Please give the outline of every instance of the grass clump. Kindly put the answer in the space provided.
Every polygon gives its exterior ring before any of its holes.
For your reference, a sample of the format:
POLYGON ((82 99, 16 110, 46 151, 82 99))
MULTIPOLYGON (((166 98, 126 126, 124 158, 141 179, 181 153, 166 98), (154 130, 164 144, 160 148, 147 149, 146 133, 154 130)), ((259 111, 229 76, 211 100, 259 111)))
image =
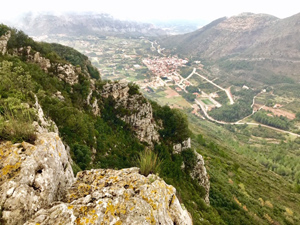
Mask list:
POLYGON ((0 106, 0 139, 5 140, 11 140, 13 143, 25 141, 33 144, 36 139, 35 129, 33 125, 33 120, 34 114, 30 108, 27 108, 22 105, 19 99, 11 98, 7 98, 9 99, 4 100, 4 104, 0 106))
POLYGON ((158 155, 149 149, 147 149, 144 151, 139 153, 139 156, 137 160, 138 164, 139 168, 140 166, 140 171, 144 176, 148 176, 151 173, 155 174, 159 172, 162 161, 158 158, 158 155))

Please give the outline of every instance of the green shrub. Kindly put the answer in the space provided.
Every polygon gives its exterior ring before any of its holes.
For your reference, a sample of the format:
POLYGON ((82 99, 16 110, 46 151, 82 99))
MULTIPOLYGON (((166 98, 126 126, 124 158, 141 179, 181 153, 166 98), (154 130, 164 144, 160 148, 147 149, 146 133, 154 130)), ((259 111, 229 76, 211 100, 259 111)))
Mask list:
POLYGON ((158 155, 149 149, 144 150, 146 151, 140 152, 139 157, 137 161, 140 168, 140 173, 146 176, 147 176, 151 173, 153 173, 155 174, 159 172, 162 161, 158 158, 158 155))
POLYGON ((181 152, 181 156, 182 155, 185 166, 185 168, 187 171, 191 171, 195 167, 197 160, 195 153, 192 149, 188 148, 190 149, 187 149, 181 152))
POLYGON ((6 33, 9 29, 9 27, 3 24, 0 24, 0 37, 6 33))
POLYGON ((129 90, 128 92, 130 96, 131 95, 139 94, 139 86, 137 84, 133 83, 130 83, 128 84, 129 90))
MULTIPOLYGON (((74 155, 75 160, 79 167, 83 170, 85 170, 88 166, 91 161, 91 151, 89 147, 85 145, 80 145, 82 144, 75 143, 72 147, 71 145, 72 152, 74 155)), ((76 169, 74 172, 78 172, 76 169)), ((79 168, 74 168, 77 169, 79 168)))

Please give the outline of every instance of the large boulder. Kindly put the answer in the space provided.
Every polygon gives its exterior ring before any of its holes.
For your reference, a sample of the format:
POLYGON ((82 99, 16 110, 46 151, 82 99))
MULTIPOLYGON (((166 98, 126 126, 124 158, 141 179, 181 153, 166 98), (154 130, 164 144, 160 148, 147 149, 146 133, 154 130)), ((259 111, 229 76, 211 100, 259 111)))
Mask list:
POLYGON ((178 201, 175 188, 165 183, 162 179, 155 175, 144 176, 140 174, 138 168, 132 168, 119 170, 101 169, 79 172, 75 180, 65 147, 56 133, 41 133, 38 137, 34 145, 25 142, 14 144, 8 141, 0 143, 0 188, 1 224, 18 225, 24 224, 29 225, 72 224, 146 224, 174 224, 189 225, 193 223, 189 214, 178 201))
POLYGON ((0 204, 2 212, 2 223, 11 225, 16 224, 24 224, 34 213, 43 208, 48 208, 51 203, 64 199, 67 189, 74 183, 74 175, 70 164, 68 160, 68 156, 62 141, 56 133, 44 133, 38 135, 35 146, 25 142, 14 144, 10 142, 4 142, 0 144, 0 196, 0 204))
POLYGON ((182 208, 175 194, 176 192, 175 188, 167 184, 161 179, 153 174, 146 177, 140 174, 138 168, 130 168, 121 170, 101 169, 81 172, 77 174, 77 180, 69 190, 67 197, 65 202, 58 203, 49 209, 44 209, 37 212, 33 219, 24 224, 26 225, 47 224, 63 224, 67 225, 76 224, 122 224, 126 225, 161 224, 167 225, 180 224, 185 225, 192 224, 191 218, 188 212, 182 208))

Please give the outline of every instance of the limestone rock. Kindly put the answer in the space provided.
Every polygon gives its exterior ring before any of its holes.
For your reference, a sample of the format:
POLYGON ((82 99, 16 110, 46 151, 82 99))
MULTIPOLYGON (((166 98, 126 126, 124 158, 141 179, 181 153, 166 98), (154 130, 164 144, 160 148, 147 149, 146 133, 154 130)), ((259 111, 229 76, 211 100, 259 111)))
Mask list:
POLYGON ((87 104, 92 107, 92 111, 95 116, 100 116, 100 110, 98 104, 98 99, 95 98, 93 101, 94 102, 91 102, 91 98, 93 93, 94 88, 95 90, 94 85, 94 84, 95 83, 91 82, 91 90, 88 96, 87 97, 87 104))
POLYGON ((85 224, 134 224, 138 225, 142 224, 191 225, 192 221, 190 214, 182 207, 177 198, 175 188, 165 183, 162 179, 155 175, 144 176, 139 173, 139 168, 132 168, 119 170, 101 169, 79 172, 75 181, 66 150, 58 135, 54 133, 40 133, 34 146, 25 142, 18 144, 13 144, 9 142, 1 142, 0 147, 0 205, 2 213, 0 221, 4 225, 38 225, 62 224, 66 225, 85 224))
POLYGON ((38 119, 37 120, 39 121, 35 121, 34 124, 35 127, 37 132, 39 133, 43 133, 54 132, 57 134, 58 134, 58 128, 56 124, 50 119, 47 119, 44 115, 44 113, 40 105, 39 105, 37 96, 35 94, 35 101, 36 99, 35 106, 37 112, 36 114, 38 119))
POLYGON ((24 142, 21 144, 13 144, 9 142, 0 143, 0 161, 1 165, 0 178, 0 204, 2 211, 2 220, 3 224, 15 225, 23 224, 37 211, 43 208, 48 208, 51 203, 61 200, 65 195, 67 189, 74 181, 74 176, 64 145, 56 133, 39 134, 35 146, 24 142))
POLYGON ((1 36, 0 39, 0 53, 2 53, 4 55, 7 51, 7 46, 8 40, 9 40, 11 36, 11 32, 9 30, 6 34, 1 36))
POLYGON ((102 96, 105 97, 112 96, 116 102, 116 109, 119 108, 125 109, 128 113, 124 115, 120 115, 121 119, 132 126, 134 131, 135 131, 137 136, 140 141, 148 143, 148 144, 153 146, 154 142, 159 142, 159 135, 156 129, 156 125, 153 118, 152 106, 141 94, 137 94, 131 95, 128 93, 129 89, 128 84, 124 82, 117 82, 115 83, 110 83, 106 84, 103 88, 102 96))
POLYGON ((63 80, 72 85, 78 83, 78 75, 76 71, 76 67, 70 64, 59 64, 58 63, 57 68, 58 77, 63 80))
POLYGON ((197 180, 198 184, 204 188, 206 192, 205 198, 204 199, 207 204, 209 204, 209 194, 210 184, 207 172, 205 166, 203 156, 198 153, 195 150, 196 158, 197 156, 197 161, 195 166, 193 170, 190 175, 191 175, 192 178, 197 180))
POLYGON ((36 52, 33 57, 33 62, 37 63, 41 68, 42 69, 46 72, 48 72, 48 69, 51 68, 51 64, 49 59, 47 59, 44 57, 40 56, 40 53, 38 52, 36 52))
POLYGON ((191 218, 188 212, 182 208, 175 194, 175 188, 167 184, 161 179, 154 175, 144 176, 139 174, 139 168, 131 168, 122 170, 100 169, 81 172, 77 174, 77 179, 68 192, 66 202, 57 204, 49 209, 43 209, 37 212, 33 218, 25 224, 28 225, 43 224, 64 224, 68 225, 75 224, 120 224, 129 225, 158 224, 171 225, 175 224, 186 225, 192 224, 191 218))
POLYGON ((174 151, 173 152, 174 154, 178 154, 182 152, 182 151, 186 149, 191 148, 191 139, 189 138, 187 139, 181 143, 175 144, 173 145, 173 149, 174 151))
POLYGON ((61 92, 59 91, 58 91, 52 96, 57 98, 61 101, 64 101, 65 99, 61 92))

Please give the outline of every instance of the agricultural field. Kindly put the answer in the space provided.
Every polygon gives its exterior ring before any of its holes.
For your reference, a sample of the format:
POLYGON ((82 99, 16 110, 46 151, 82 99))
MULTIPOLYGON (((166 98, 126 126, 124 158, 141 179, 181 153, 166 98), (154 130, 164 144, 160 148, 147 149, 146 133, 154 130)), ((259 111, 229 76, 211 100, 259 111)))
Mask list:
POLYGON ((299 113, 300 103, 295 85, 289 84, 289 89, 284 84, 278 87, 274 86, 267 86, 261 90, 261 86, 255 87, 250 83, 230 81, 224 76, 220 74, 218 69, 206 62, 205 65, 195 59, 187 58, 181 58, 176 55, 172 55, 160 47, 156 41, 142 37, 138 38, 116 37, 100 37, 88 36, 86 37, 59 37, 50 41, 57 42, 70 46, 89 56, 93 64, 99 69, 102 79, 117 80, 125 80, 128 82, 135 82, 140 86, 141 90, 147 97, 156 101, 162 105, 166 104, 172 107, 184 109, 189 109, 189 112, 197 113, 201 113, 200 106, 195 109, 195 100, 198 99, 212 118, 227 122, 236 122, 240 120, 247 122, 254 123, 262 122, 250 116, 252 111, 264 110, 269 112, 268 116, 272 117, 281 116, 290 120, 288 127, 289 130, 298 133, 300 128, 300 121, 295 117, 299 113), (230 102, 229 95, 230 94, 232 99, 230 102), (229 93, 225 93, 225 88, 229 93))

